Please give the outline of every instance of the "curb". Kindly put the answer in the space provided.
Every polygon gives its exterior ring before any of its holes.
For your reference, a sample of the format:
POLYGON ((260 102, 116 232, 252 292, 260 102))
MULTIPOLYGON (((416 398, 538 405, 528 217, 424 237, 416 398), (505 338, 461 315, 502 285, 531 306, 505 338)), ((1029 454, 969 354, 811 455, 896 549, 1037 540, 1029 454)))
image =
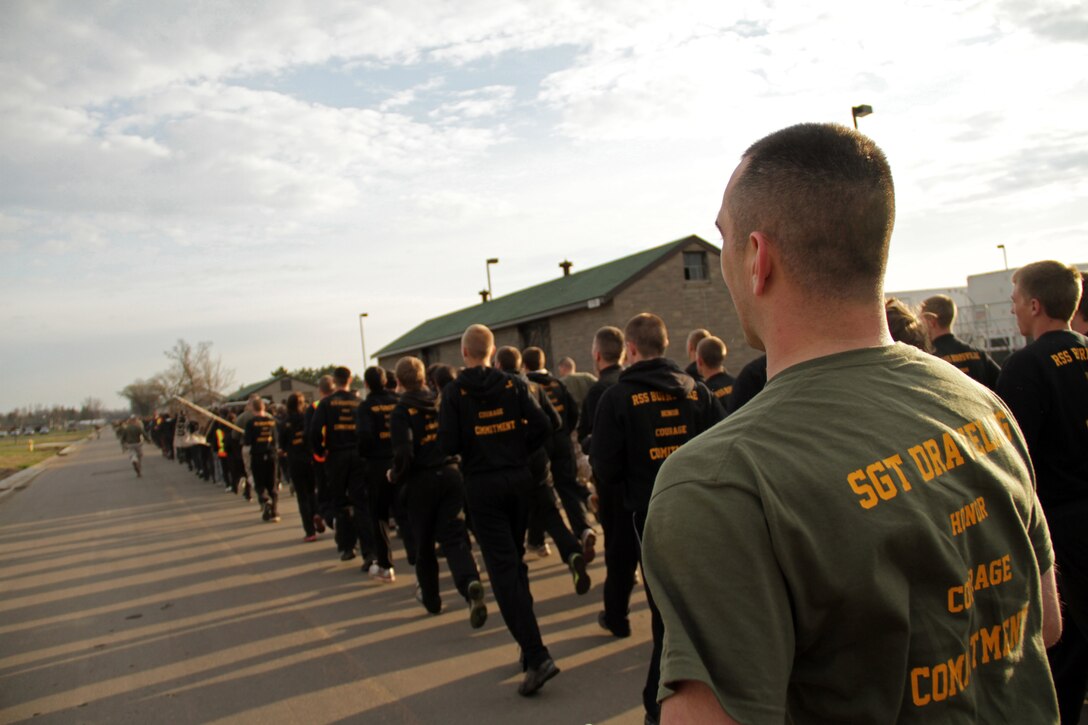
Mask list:
POLYGON ((73 443, 58 451, 55 455, 5 478, 0 481, 0 502, 17 491, 25 490, 57 457, 66 456, 72 452, 78 447, 91 438, 88 437, 73 443))

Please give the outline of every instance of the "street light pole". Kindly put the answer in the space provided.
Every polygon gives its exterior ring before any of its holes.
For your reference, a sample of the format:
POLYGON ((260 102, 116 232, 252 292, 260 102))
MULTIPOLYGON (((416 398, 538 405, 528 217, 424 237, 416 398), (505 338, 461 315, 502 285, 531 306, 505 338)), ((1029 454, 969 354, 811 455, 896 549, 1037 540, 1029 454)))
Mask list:
POLYGON ((486 260, 486 267, 488 287, 488 295, 489 299, 493 299, 492 287, 490 273, 490 265, 499 263, 499 258, 490 258, 486 260))
POLYGON ((853 124, 856 131, 858 128, 857 118, 864 117, 869 115, 874 112, 870 105, 858 105, 852 107, 853 124))
POLYGON ((1007 272, 1009 268, 1008 265, 1006 246, 1005 244, 998 244, 997 247, 1002 250, 1004 263, 1004 267, 1007 272))
POLYGON ((363 362, 363 368, 366 369, 367 365, 367 358, 365 346, 365 341, 363 321, 364 318, 368 317, 368 313, 359 313, 359 323, 363 362))

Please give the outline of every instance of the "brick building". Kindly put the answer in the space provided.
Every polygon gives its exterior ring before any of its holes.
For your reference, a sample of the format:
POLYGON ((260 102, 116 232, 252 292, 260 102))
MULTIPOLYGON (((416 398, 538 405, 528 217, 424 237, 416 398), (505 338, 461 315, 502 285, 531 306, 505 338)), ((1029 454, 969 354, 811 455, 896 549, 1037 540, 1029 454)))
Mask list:
POLYGON ((534 345, 543 348, 550 368, 564 355, 574 359, 580 371, 594 372, 590 350, 594 333, 602 326, 613 325, 621 329, 633 315, 650 311, 664 318, 671 339, 667 354, 683 367, 687 365, 686 338, 690 330, 704 326, 728 346, 727 368, 734 373, 760 353, 747 346, 733 305, 720 274, 720 250, 698 236, 690 236, 583 271, 563 276, 495 299, 427 320, 375 353, 381 366, 391 370, 399 358, 407 354, 421 358, 425 363, 442 362, 456 366, 461 365, 460 336, 470 324, 485 324, 494 331, 497 346, 510 345, 523 349, 534 345))

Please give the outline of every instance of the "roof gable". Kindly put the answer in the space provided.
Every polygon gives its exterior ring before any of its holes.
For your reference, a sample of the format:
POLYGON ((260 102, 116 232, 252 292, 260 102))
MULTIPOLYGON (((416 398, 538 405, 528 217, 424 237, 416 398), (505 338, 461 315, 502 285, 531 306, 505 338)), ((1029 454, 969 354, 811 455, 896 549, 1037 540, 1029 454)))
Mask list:
POLYGON ((470 324, 483 324, 496 329, 543 317, 586 305, 592 300, 600 299, 602 303, 678 250, 694 242, 716 251, 710 244, 698 236, 692 235, 579 272, 555 279, 425 321, 375 353, 376 357, 405 352, 458 338, 470 324))

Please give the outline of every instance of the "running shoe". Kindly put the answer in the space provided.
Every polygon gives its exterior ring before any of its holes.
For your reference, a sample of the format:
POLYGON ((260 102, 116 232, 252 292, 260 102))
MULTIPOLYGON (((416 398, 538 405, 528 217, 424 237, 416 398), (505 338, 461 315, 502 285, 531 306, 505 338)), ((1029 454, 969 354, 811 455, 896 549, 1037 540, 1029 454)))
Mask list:
POLYGON ((266 522, 271 520, 273 516, 271 503, 265 503, 263 507, 262 516, 262 520, 266 521, 266 522))
POLYGON ((488 615, 487 607, 484 601, 485 593, 483 585, 479 580, 474 580, 468 585, 467 592, 467 598, 469 605, 469 616, 470 624, 473 629, 480 629, 486 622, 488 615))
POLYGON ((537 666, 528 668, 526 671, 524 679, 518 689, 518 693, 523 696, 529 696, 537 691, 549 680, 561 672, 550 657, 537 666))
POLYGON ((374 565, 374 566, 369 573, 371 577, 383 584, 391 584, 395 582, 395 573, 393 567, 385 568, 374 565))
POLYGON ((303 540, 305 542, 313 542, 317 541, 317 537, 316 534, 312 534, 305 536, 303 540))
POLYGON ((595 553, 596 534, 590 527, 583 531, 581 536, 582 554, 586 564, 592 563, 595 558, 596 552, 595 553))
POLYGON ((591 585, 591 581, 586 569, 585 559, 581 554, 576 552, 570 555, 568 563, 572 576, 576 594, 583 595, 588 591, 591 585))
POLYGON ((314 528, 317 533, 324 533, 326 530, 326 526, 324 520, 320 514, 314 514, 312 519, 314 528))
POLYGON ((529 552, 533 554, 538 558, 544 558, 550 556, 551 552, 550 546, 546 542, 538 546, 530 545, 526 547, 529 552))

